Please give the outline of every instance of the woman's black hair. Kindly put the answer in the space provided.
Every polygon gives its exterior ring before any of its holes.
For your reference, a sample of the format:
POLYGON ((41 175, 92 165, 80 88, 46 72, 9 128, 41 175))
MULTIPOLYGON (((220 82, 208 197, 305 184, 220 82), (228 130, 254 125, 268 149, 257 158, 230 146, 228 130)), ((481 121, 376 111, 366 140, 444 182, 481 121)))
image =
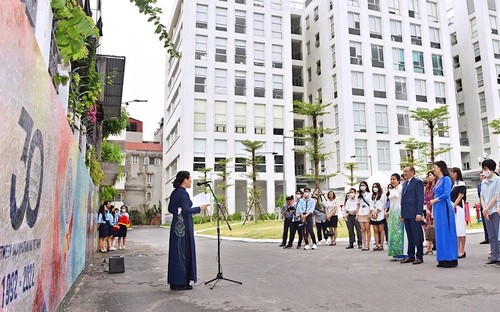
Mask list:
POLYGON ((110 211, 113 216, 115 216, 115 210, 114 212, 115 208, 114 205, 111 205, 110 207, 110 211))
POLYGON ((366 181, 361 181, 359 184, 359 193, 358 198, 362 198, 363 194, 362 196, 360 188, 363 183, 366 187, 365 193, 366 192, 370 192, 370 189, 366 181))
POLYGON ((102 205, 107 206, 108 203, 109 205, 109 200, 108 202, 107 200, 102 203, 104 204, 102 205))
POLYGON ((487 159, 483 161, 481 165, 482 168, 487 168, 492 171, 495 171, 496 167, 496 164, 494 160, 490 159, 487 159))
POLYGON ((391 177, 395 177, 400 183, 401 180, 401 176, 397 173, 393 173, 391 176, 391 177))
POLYGON ((381 185, 379 183, 375 182, 372 186, 372 191, 373 191, 373 187, 377 187, 378 188, 378 192, 376 193, 373 192, 372 194, 372 200, 379 200, 383 194, 381 185))
POLYGON ((104 210, 105 205, 104 204, 99 207, 98 215, 101 214, 104 221, 105 219, 105 208, 104 210))
POLYGON ((390 190, 393 188, 391 184, 388 184, 387 188, 386 197, 389 197, 390 193, 390 190))
POLYGON ((463 181, 463 178, 462 173, 460 169, 461 168, 455 167, 454 167, 450 170, 453 172, 457 174, 457 180, 459 181, 463 181))
POLYGON ((333 199, 337 198, 336 197, 335 193, 332 191, 330 191, 328 192, 326 198, 327 196, 327 200, 331 199, 329 198, 329 194, 332 193, 333 195, 333 199))
POLYGON ((433 162, 435 163, 433 164, 440 168, 441 172, 442 172, 443 176, 447 176, 450 177, 450 174, 447 166, 445 162, 440 160, 440 161, 433 162))
POLYGON ((174 188, 178 188, 181 187, 181 186, 184 181, 185 180, 190 178, 190 173, 187 171, 179 171, 176 176, 175 180, 172 183, 174 188))

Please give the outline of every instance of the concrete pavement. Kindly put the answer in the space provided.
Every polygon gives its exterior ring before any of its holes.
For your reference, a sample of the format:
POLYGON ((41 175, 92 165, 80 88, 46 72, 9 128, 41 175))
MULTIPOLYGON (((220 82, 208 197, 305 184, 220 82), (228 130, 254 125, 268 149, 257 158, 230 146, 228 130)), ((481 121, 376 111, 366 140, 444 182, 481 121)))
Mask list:
POLYGON ((169 230, 161 228, 138 228, 129 232, 127 250, 97 255, 84 272, 72 295, 61 311, 170 311, 174 312, 197 311, 394 311, 498 311, 500 303, 500 269, 484 266, 489 249, 488 245, 479 245, 483 234, 470 234, 467 239, 467 258, 460 261, 457 268, 450 269, 436 268, 435 255, 425 256, 422 265, 403 264, 393 261, 383 252, 362 252, 358 249, 346 250, 344 242, 334 246, 319 246, 317 250, 281 249, 274 243, 253 243, 230 241, 221 241, 223 277, 241 281, 243 286, 221 280, 212 291, 204 282, 214 278, 217 272, 217 240, 209 238, 196 237, 199 281, 192 291, 171 292, 166 281, 169 230), (108 274, 103 270, 107 267, 106 258, 111 255, 121 255, 125 257, 126 272, 122 274, 108 274))

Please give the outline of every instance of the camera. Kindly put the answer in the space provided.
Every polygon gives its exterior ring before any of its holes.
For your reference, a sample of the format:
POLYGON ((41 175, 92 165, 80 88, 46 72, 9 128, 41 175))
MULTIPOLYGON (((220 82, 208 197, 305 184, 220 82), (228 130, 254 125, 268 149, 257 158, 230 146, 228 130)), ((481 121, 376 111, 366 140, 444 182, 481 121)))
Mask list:
POLYGON ((330 229, 326 229, 324 232, 324 235, 325 239, 333 236, 333 234, 331 230, 330 229))

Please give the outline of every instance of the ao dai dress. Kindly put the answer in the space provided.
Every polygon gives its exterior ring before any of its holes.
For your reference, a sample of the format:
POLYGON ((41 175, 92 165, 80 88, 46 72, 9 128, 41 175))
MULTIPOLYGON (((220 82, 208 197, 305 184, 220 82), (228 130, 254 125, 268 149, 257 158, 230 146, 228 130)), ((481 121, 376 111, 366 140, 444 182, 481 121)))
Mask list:
POLYGON ((388 228, 389 233, 388 234, 388 255, 395 257, 402 257, 405 255, 407 248, 407 239, 406 232, 404 228, 404 223, 400 221, 401 211, 401 207, 402 187, 403 186, 399 185, 390 191, 389 197, 390 203, 389 213, 388 228))

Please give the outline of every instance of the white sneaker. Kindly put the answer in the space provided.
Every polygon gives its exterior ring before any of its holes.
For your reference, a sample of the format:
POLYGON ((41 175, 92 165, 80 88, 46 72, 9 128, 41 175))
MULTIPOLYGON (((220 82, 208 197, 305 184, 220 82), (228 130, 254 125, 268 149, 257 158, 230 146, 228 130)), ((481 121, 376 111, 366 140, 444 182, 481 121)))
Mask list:
POLYGON ((122 247, 120 245, 118 249, 121 250, 122 250, 122 247))
POLYGON ((312 247, 313 250, 316 250, 317 249, 317 245, 315 244, 313 244, 312 247))
POLYGON ((123 249, 126 250, 126 247, 124 246, 123 245, 123 249))
POLYGON ((109 247, 109 250, 114 251, 117 249, 115 247, 111 247, 110 249, 109 247))
POLYGON ((309 250, 310 248, 309 244, 308 246, 307 244, 304 248, 304 250, 309 250))

